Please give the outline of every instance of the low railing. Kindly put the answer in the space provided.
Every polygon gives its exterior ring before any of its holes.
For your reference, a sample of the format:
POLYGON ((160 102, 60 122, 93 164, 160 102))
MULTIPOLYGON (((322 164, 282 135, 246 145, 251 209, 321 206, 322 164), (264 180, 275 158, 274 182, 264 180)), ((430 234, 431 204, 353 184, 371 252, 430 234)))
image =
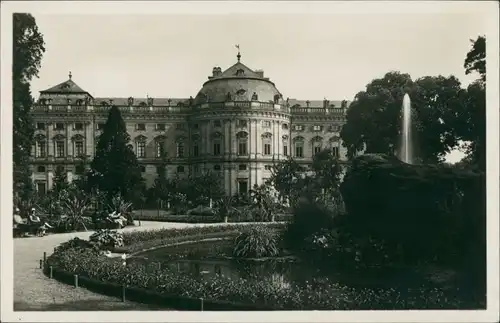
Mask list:
MULTIPOLYGON (((316 114, 317 115, 336 115, 341 116, 345 115, 345 109, 341 108, 296 107, 287 107, 286 105, 276 104, 269 102, 247 101, 230 101, 226 102, 212 102, 204 103, 195 107, 183 106, 119 106, 120 111, 127 113, 165 113, 188 114, 194 110, 215 109, 228 109, 230 108, 254 110, 265 110, 280 111, 293 114, 300 115, 316 114)), ((97 106, 55 105, 35 105, 32 112, 92 112, 103 113, 108 112, 111 106, 97 106)))
POLYGON ((340 108, 319 108, 315 107, 311 108, 305 107, 291 107, 290 110, 291 114, 328 114, 343 115, 345 114, 344 109, 340 108))

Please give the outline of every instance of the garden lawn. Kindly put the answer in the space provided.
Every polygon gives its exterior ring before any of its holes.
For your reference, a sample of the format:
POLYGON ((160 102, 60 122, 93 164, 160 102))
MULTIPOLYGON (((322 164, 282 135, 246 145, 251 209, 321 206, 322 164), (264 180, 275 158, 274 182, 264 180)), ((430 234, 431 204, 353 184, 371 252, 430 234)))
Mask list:
MULTIPOLYGON (((34 311, 39 310, 43 311, 100 310, 149 310, 157 309, 149 305, 130 302, 123 303, 118 299, 94 293, 82 288, 75 289, 74 287, 47 278, 39 267, 39 261, 43 256, 43 252, 47 252, 48 257, 53 251, 54 247, 75 237, 86 239, 94 232, 88 232, 56 234, 40 237, 14 239, 14 278, 13 282, 14 294, 14 311, 34 311)), ((180 228, 200 226, 209 226, 209 224, 196 224, 153 222, 142 221, 141 226, 129 227, 119 231, 140 231, 164 228, 180 228)))

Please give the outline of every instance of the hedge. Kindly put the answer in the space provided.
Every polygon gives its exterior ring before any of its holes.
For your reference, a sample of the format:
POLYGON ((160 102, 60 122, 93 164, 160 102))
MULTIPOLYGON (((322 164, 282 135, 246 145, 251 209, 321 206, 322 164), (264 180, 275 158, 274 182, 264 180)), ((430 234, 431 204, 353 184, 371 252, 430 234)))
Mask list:
MULTIPOLYGON (((100 290, 107 290, 117 296, 119 286, 125 285, 130 299, 152 302, 172 308, 188 310, 199 310, 194 299, 204 298, 207 310, 341 310, 400 309, 445 309, 472 308, 470 304, 459 298, 457 291, 445 291, 434 288, 423 288, 410 290, 394 289, 355 289, 329 281, 325 278, 312 280, 304 285, 293 283, 289 285, 275 284, 268 280, 249 280, 243 279, 233 280, 218 276, 208 281, 200 280, 193 276, 162 268, 156 263, 143 264, 134 262, 123 266, 120 259, 110 259, 90 249, 67 249, 51 255, 47 260, 47 266, 54 266, 53 277, 78 275, 83 284, 93 285, 100 290)), ((177 242, 181 239, 195 240, 207 234, 228 233, 244 226, 229 226, 194 228, 126 233, 124 238, 128 248, 134 249, 131 245, 159 241, 165 244, 177 242)), ((273 224, 278 230, 281 225, 273 224)))
MULTIPOLYGON (((158 215, 157 211, 152 211, 145 214, 141 214, 138 212, 134 212, 134 220, 149 221, 167 222, 188 223, 220 223, 223 221, 220 216, 214 215, 176 215, 168 214, 162 211, 158 215)), ((254 222, 253 220, 248 218, 242 217, 230 217, 227 222, 234 223, 239 223, 254 222)), ((287 221, 291 219, 292 215, 288 214, 279 214, 275 216, 275 221, 279 222, 283 221, 287 221)))

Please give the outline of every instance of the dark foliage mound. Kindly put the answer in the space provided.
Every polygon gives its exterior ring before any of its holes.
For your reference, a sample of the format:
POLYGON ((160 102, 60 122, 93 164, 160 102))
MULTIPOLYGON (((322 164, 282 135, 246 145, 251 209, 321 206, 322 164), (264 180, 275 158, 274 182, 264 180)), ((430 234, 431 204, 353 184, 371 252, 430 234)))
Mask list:
POLYGON ((408 265, 423 263, 432 263, 463 268, 474 271, 476 277, 484 277, 486 245, 486 185, 484 173, 445 165, 408 165, 394 158, 383 155, 365 154, 354 159, 341 187, 343 197, 348 215, 342 217, 339 224, 343 232, 349 234, 354 241, 366 242, 370 239, 383 245, 381 252, 393 263, 408 265))

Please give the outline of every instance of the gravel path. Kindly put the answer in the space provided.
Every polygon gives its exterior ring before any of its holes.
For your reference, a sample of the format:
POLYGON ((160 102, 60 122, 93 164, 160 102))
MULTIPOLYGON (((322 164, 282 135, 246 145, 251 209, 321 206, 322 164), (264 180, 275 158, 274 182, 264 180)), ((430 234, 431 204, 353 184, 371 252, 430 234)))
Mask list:
MULTIPOLYGON (((94 293, 82 288, 76 288, 50 279, 44 275, 39 267, 39 261, 43 256, 43 251, 49 256, 57 245, 75 237, 87 239, 93 232, 79 232, 75 233, 56 234, 43 237, 22 238, 14 239, 14 311, 34 311, 38 310, 49 311, 59 311, 132 310, 145 309, 149 310, 160 309, 153 306, 131 302, 122 302, 118 299, 94 293)), ((178 228, 198 226, 220 225, 222 224, 195 224, 173 223, 142 221, 141 226, 126 228, 121 231, 130 231, 166 228, 178 228)))

